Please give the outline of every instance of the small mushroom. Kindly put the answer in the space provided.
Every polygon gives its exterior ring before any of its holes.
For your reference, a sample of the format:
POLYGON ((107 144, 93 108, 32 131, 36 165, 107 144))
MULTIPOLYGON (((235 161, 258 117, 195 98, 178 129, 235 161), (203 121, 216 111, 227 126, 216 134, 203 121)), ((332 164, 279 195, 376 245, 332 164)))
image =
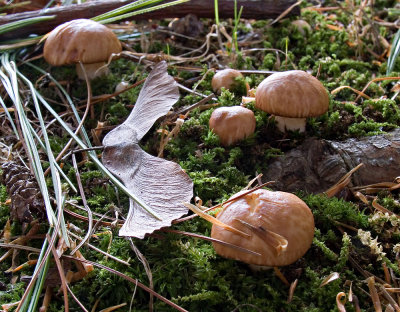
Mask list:
MULTIPOLYGON (((213 243, 215 251, 221 256, 260 266, 283 266, 291 264, 303 256, 311 246, 314 234, 314 219, 311 210, 301 199, 291 193, 270 191, 265 189, 259 189, 227 204, 217 215, 217 219, 225 224, 249 235, 249 236, 240 235, 215 224, 212 225, 211 237, 255 252, 260 255, 245 252, 217 243, 213 243)), ((238 197, 243 191, 231 196, 238 197)))
POLYGON ((228 146, 248 137, 255 132, 256 122, 254 114, 251 110, 241 106, 232 106, 230 107, 220 107, 214 110, 211 116, 209 122, 209 126, 211 130, 219 136, 221 144, 225 146, 228 146))
POLYGON ((125 81, 122 81, 118 83, 115 88, 115 92, 118 93, 119 93, 127 89, 130 85, 129 83, 125 81))
POLYGON ((44 57, 47 62, 54 66, 59 66, 71 64, 76 64, 77 72, 80 79, 84 79, 84 75, 78 62, 84 64, 86 72, 90 80, 105 74, 109 71, 106 66, 106 62, 113 53, 118 53, 122 50, 120 42, 113 32, 105 26, 97 22, 87 19, 76 19, 60 25, 50 32, 46 40, 44 47, 44 57))
POLYGON ((306 36, 307 34, 311 33, 312 30, 310 25, 304 20, 300 19, 298 19, 291 22, 292 27, 299 32, 302 36, 306 36))
POLYGON ((306 117, 315 117, 323 114, 329 109, 329 97, 326 90, 320 81, 311 75, 303 71, 297 70, 293 70, 273 74, 262 81, 256 91, 256 107, 275 116, 275 120, 280 131, 284 132, 288 130, 304 132, 306 124, 306 117))
POLYGON ((238 78, 243 78, 243 76, 238 70, 228 68, 217 72, 213 77, 211 83, 213 91, 220 95, 222 88, 232 91, 237 91, 241 94, 245 94, 249 91, 249 86, 246 82, 238 80, 238 78))

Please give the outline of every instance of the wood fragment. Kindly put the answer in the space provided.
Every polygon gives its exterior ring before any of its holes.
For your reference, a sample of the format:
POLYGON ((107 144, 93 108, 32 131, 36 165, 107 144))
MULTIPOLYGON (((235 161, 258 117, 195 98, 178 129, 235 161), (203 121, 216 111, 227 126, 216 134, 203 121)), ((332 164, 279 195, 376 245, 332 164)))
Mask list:
POLYGON ((361 162, 364 164, 352 177, 350 186, 361 186, 391 181, 400 175, 400 129, 396 129, 390 133, 357 139, 353 138, 343 141, 334 141, 312 138, 308 139, 301 145, 271 163, 263 174, 265 180, 277 181, 270 188, 291 192, 301 190, 311 193, 322 193, 341 179, 344 175, 361 162))
MULTIPOLYGON (((35 24, 6 33, 0 35, 0 40, 13 39, 30 35, 31 34, 44 34, 50 31, 59 25, 72 19, 85 18, 90 18, 120 7, 130 2, 126 0, 121 0, 103 1, 99 0, 97 1, 90 1, 80 4, 56 7, 38 11, 33 11, 0 16, 0 25, 32 17, 55 15, 56 17, 52 20, 41 23, 35 24)), ((135 20, 159 19, 179 17, 183 17, 190 13, 196 12, 197 17, 214 18, 214 0, 192 0, 189 2, 177 5, 135 16, 135 20)), ((242 18, 261 19, 276 18, 296 2, 292 0, 237 0, 237 7, 243 6, 242 18)), ((219 18, 234 18, 234 1, 230 0, 219 0, 219 18)), ((297 6, 288 12, 287 16, 299 15, 301 9, 297 6)))

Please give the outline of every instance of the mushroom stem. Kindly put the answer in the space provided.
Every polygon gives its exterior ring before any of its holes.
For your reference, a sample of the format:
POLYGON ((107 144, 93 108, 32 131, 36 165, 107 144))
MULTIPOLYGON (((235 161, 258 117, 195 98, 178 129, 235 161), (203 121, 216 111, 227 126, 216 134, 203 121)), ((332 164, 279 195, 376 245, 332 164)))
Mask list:
POLYGON ((275 118, 277 128, 282 132, 286 132, 287 130, 294 131, 298 130, 300 132, 305 132, 306 122, 306 118, 291 118, 279 116, 274 116, 275 118))
MULTIPOLYGON (((83 64, 83 66, 86 72, 87 76, 89 80, 93 80, 93 79, 101 76, 106 75, 110 72, 105 62, 97 62, 99 63, 83 64)), ((81 67, 79 63, 77 63, 76 66, 76 71, 78 76, 80 80, 85 80, 85 76, 81 67)))

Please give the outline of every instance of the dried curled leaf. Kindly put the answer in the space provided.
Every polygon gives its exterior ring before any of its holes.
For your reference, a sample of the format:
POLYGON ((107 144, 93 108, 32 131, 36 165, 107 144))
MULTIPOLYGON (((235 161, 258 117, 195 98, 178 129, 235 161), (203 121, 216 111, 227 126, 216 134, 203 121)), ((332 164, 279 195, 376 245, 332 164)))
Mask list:
POLYGON ((108 146, 124 142, 138 143, 153 125, 156 120, 160 117, 166 115, 179 98, 179 90, 175 81, 172 77, 167 74, 167 64, 163 61, 156 65, 147 78, 141 90, 134 108, 124 123, 108 133, 103 140, 103 145, 108 146))
POLYGON ((112 173, 118 177, 133 194, 139 198, 157 214, 161 219, 155 218, 139 204, 131 199, 128 216, 119 234, 123 236, 131 236, 143 238, 147 233, 151 233, 159 228, 171 225, 172 221, 186 214, 189 210, 181 203, 190 201, 193 195, 193 184, 189 177, 178 164, 150 155, 142 150, 138 143, 158 118, 166 114, 179 98, 178 88, 173 78, 166 73, 167 66, 165 62, 160 62, 150 73, 143 87, 133 110, 125 122, 106 135, 103 141, 105 147, 102 158, 104 164, 112 173))

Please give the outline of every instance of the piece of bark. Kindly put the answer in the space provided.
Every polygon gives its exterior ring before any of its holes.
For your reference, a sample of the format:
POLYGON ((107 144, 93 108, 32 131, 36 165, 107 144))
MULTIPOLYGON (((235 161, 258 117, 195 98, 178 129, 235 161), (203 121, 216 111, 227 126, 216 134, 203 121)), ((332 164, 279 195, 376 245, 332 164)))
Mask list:
MULTIPOLYGON (((43 10, 19 13, 4 16, 0 16, 0 25, 32 17, 56 15, 54 19, 44 22, 31 25, 0 35, 0 40, 20 38, 33 34, 44 34, 50 31, 60 24, 74 19, 83 18, 91 18, 127 4, 132 1, 122 0, 113 0, 111 1, 91 1, 76 5, 56 7, 43 10)), ((214 18, 214 0, 192 0, 188 2, 158 10, 135 16, 131 19, 135 20, 158 19, 181 17, 191 13, 197 15, 197 17, 214 18)), ((293 0, 237 0, 237 8, 243 7, 242 18, 253 19, 265 19, 277 17, 296 2, 293 0)), ((219 16, 222 18, 234 18, 234 0, 219 0, 219 16)), ((289 12, 287 16, 294 15, 298 15, 300 11, 298 5, 289 12)))
POLYGON ((320 193, 325 191, 336 183, 344 175, 359 164, 364 163, 362 167, 353 174, 351 186, 360 186, 383 182, 392 182, 400 173, 400 128, 389 133, 358 139, 353 138, 343 141, 332 141, 313 138, 308 139, 300 146, 290 151, 269 165, 267 170, 263 174, 268 181, 277 181, 271 187, 277 190, 293 192, 300 190, 310 193, 320 193))

